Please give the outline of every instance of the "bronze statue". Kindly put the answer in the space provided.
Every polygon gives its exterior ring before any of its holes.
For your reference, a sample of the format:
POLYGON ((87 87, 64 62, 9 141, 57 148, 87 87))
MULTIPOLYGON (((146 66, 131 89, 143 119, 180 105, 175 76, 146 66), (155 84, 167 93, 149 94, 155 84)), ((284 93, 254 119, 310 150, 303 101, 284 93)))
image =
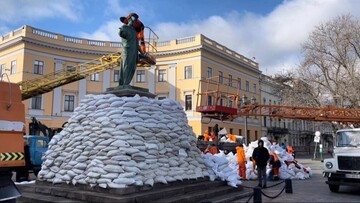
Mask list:
POLYGON ((138 52, 140 49, 139 44, 137 38, 137 33, 133 25, 137 19, 138 17, 137 15, 133 15, 127 19, 127 23, 123 23, 125 24, 123 26, 118 29, 120 29, 119 34, 122 40, 122 58, 120 70, 119 85, 122 86, 129 85, 134 75, 139 57, 138 52))

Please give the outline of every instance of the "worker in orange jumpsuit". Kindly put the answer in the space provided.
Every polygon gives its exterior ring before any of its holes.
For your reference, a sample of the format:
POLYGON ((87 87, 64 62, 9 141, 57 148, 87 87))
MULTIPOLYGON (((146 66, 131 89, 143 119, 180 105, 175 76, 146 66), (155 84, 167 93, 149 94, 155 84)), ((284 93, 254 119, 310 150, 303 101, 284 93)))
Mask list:
POLYGON ((210 134, 209 141, 216 142, 216 136, 214 132, 211 132, 210 134))
POLYGON ((213 155, 218 153, 218 150, 216 146, 214 145, 216 144, 211 144, 213 145, 208 145, 206 149, 204 150, 204 154, 209 153, 211 153, 213 155))
POLYGON ((205 130, 205 131, 204 135, 203 133, 204 141, 209 141, 210 136, 209 135, 208 130, 205 130))
POLYGON ((120 21, 124 23, 124 24, 128 24, 128 20, 133 16, 137 19, 136 20, 133 25, 134 28, 137 34, 138 43, 139 41, 140 43, 140 47, 142 54, 145 54, 146 52, 146 50, 144 36, 144 28, 145 28, 143 23, 138 19, 140 17, 135 13, 131 13, 126 17, 120 17, 120 21))
POLYGON ((245 152, 243 148, 243 145, 241 144, 239 144, 236 148, 237 155, 239 168, 239 176, 243 179, 241 180, 245 180, 246 178, 246 166, 247 160, 246 162, 245 152))
POLYGON ((272 167, 273 173, 274 173, 273 178, 275 180, 279 180, 279 168, 281 167, 281 163, 276 153, 275 153, 271 151, 272 152, 269 152, 270 157, 269 162, 272 167))
POLYGON ((228 135, 229 140, 234 142, 238 141, 237 140, 236 136, 230 133, 228 135))
POLYGON ((289 154, 293 156, 295 159, 295 152, 292 146, 288 145, 290 146, 287 146, 287 150, 286 150, 288 154, 289 154))

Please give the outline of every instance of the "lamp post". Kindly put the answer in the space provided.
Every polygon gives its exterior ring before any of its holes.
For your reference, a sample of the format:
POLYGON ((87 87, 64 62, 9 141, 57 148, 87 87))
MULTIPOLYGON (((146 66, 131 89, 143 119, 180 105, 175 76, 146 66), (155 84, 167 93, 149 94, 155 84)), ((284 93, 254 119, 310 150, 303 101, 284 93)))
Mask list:
MULTIPOLYGON (((245 94, 242 97, 242 101, 240 102, 244 105, 246 105, 250 103, 252 104, 256 104, 256 99, 253 95, 250 100, 250 102, 248 99, 245 94)), ((247 121, 248 115, 245 115, 245 143, 246 145, 249 143, 249 139, 248 128, 247 130, 248 126, 248 119, 247 121)))

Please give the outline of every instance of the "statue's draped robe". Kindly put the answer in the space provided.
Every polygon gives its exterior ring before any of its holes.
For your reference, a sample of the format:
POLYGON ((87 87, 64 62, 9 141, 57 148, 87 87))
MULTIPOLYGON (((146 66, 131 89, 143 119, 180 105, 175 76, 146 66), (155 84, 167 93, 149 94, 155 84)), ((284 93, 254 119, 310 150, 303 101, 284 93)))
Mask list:
POLYGON ((136 32, 133 26, 132 26, 130 22, 128 25, 124 25, 120 28, 119 35, 121 37, 122 41, 122 55, 121 53, 122 58, 120 70, 119 84, 120 86, 129 85, 132 79, 135 72, 138 59, 138 45, 136 32))

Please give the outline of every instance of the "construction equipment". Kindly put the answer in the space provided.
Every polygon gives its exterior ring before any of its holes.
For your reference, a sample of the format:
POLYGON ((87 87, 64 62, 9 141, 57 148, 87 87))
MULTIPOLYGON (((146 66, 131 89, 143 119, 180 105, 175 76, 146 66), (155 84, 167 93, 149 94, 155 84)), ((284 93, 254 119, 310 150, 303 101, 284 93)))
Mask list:
POLYGON ((284 119, 296 119, 320 121, 334 121, 348 123, 353 123, 360 122, 360 109, 354 109, 338 108, 329 105, 321 108, 309 107, 288 106, 274 105, 267 105, 257 104, 253 98, 250 102, 246 100, 244 94, 240 95, 240 89, 237 81, 235 84, 229 83, 224 84, 219 81, 228 80, 227 78, 214 77, 214 78, 201 79, 199 83, 199 90, 201 90, 197 95, 197 104, 196 111, 202 113, 202 117, 218 119, 223 121, 227 119, 231 121, 238 117, 245 116, 262 116, 279 118, 284 119))
POLYGON ((18 84, 2 81, 2 79, 5 74, 3 74, 0 79, 0 150, 0 201, 4 201, 14 199, 20 196, 20 193, 11 179, 13 170, 19 167, 25 166, 24 151, 24 145, 23 136, 25 132, 25 109, 21 99, 20 88, 18 84))
MULTIPOLYGON (((70 68, 64 68, 58 71, 53 72, 40 77, 28 80, 23 81, 18 83, 21 87, 22 101, 51 91, 55 88, 83 79, 88 76, 108 70, 120 67, 121 54, 122 53, 118 52, 89 61, 70 68)), ((145 57, 141 57, 137 65, 139 67, 145 67, 156 64, 155 58, 151 54, 147 54, 145 57)))

